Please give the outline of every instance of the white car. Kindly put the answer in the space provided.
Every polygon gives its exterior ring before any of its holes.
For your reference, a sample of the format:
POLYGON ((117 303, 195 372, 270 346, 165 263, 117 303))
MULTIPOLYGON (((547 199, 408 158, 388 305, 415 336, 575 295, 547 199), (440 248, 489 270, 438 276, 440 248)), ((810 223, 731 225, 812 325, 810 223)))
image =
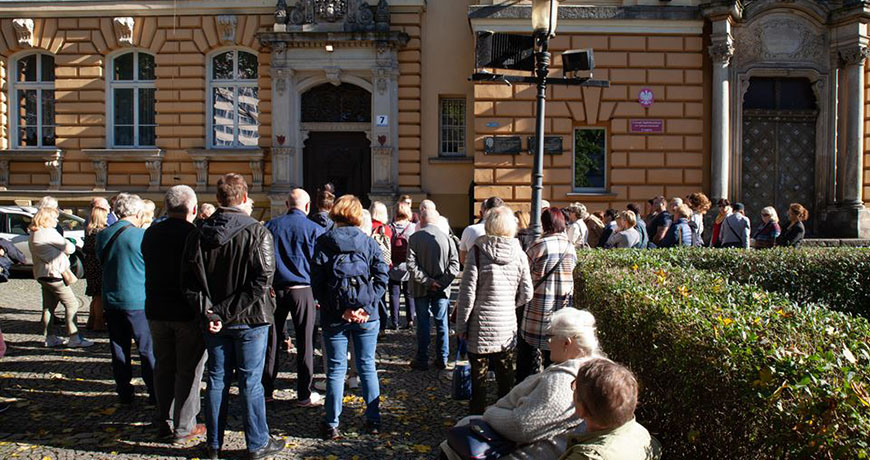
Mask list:
MULTIPOLYGON (((27 272, 32 271, 32 258, 28 244, 29 236, 29 227, 37 209, 32 207, 14 206, 0 206, 0 237, 11 241, 26 257, 26 262, 12 267, 12 271, 27 272)), ((64 237, 75 243, 76 247, 75 253, 70 256, 71 267, 74 274, 80 278, 84 278, 84 257, 82 251, 84 240, 85 220, 77 216, 60 211, 58 222, 63 231, 64 237)))

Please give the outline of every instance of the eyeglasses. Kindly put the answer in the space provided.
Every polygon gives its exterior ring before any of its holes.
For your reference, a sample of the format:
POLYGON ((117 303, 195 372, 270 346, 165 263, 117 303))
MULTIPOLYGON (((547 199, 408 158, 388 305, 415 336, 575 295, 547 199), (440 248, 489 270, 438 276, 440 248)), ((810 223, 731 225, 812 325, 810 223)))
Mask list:
POLYGON ((770 214, 766 213, 762 213, 761 216, 764 217, 770 217, 770 214))

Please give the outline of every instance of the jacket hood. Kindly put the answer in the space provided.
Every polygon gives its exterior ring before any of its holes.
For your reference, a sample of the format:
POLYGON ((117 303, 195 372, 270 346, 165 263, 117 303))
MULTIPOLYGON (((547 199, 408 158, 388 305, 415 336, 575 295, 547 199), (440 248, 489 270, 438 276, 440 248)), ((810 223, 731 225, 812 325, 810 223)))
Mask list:
POLYGON ((257 223, 257 221, 249 216, 243 211, 237 208, 231 207, 219 207, 217 211, 208 219, 202 223, 200 229, 202 242, 208 246, 223 246, 245 228, 252 224, 257 223))
POLYGON ((510 238, 485 235, 480 237, 476 240, 475 245, 479 247, 481 252, 485 253, 488 257, 500 265, 505 265, 521 256, 525 257, 519 242, 516 238, 510 238))
POLYGON ((345 226, 341 227, 336 227, 321 236, 318 241, 332 252, 344 253, 357 251, 361 248, 366 247, 368 237, 359 228, 350 226, 345 226))

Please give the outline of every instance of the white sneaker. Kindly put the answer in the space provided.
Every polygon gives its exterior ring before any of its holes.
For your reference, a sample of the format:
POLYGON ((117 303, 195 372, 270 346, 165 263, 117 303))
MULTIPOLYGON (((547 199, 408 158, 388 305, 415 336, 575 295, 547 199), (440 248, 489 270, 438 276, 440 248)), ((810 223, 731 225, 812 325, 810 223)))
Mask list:
POLYGON ((315 381, 314 386, 316 390, 322 391, 326 391, 326 389, 327 385, 325 380, 318 380, 320 381, 315 381))
POLYGON ((83 337, 79 334, 77 334, 69 339, 66 346, 70 348, 85 348, 93 346, 94 342, 88 340, 83 337))
POLYGON ((360 384, 360 380, 358 376, 353 376, 349 378, 348 377, 347 384, 348 388, 351 389, 355 389, 359 388, 360 384))
POLYGON ((53 348, 61 346, 65 344, 64 340, 54 335, 50 335, 45 337, 45 347, 49 348, 53 348))
POLYGON ((311 392, 311 393, 308 399, 297 402, 297 406, 306 407, 318 406, 324 404, 324 399, 319 393, 315 392, 311 392))

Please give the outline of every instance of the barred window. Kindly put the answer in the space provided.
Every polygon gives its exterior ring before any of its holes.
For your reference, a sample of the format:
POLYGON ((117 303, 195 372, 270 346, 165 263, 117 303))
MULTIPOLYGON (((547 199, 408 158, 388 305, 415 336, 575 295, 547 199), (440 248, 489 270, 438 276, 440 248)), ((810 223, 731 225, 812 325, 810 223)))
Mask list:
POLYGON ((606 142, 606 130, 602 128, 579 128, 574 130, 574 190, 578 192, 600 192, 606 190, 606 157, 607 153, 606 142))
POLYGON ((108 144, 113 147, 141 147, 154 146, 156 142, 156 126, 155 93, 156 67, 154 55, 139 51, 130 51, 113 57, 110 64, 108 80, 110 100, 108 107, 109 111, 109 125, 107 130, 108 144))
POLYGON ((450 156, 464 156, 466 153, 466 100, 463 98, 442 98, 440 101, 440 151, 441 155, 450 156))
POLYGON ((21 57, 14 61, 14 67, 12 71, 13 78, 10 78, 11 124, 12 144, 16 147, 39 147, 55 146, 55 61, 53 56, 43 53, 32 53, 21 57))

